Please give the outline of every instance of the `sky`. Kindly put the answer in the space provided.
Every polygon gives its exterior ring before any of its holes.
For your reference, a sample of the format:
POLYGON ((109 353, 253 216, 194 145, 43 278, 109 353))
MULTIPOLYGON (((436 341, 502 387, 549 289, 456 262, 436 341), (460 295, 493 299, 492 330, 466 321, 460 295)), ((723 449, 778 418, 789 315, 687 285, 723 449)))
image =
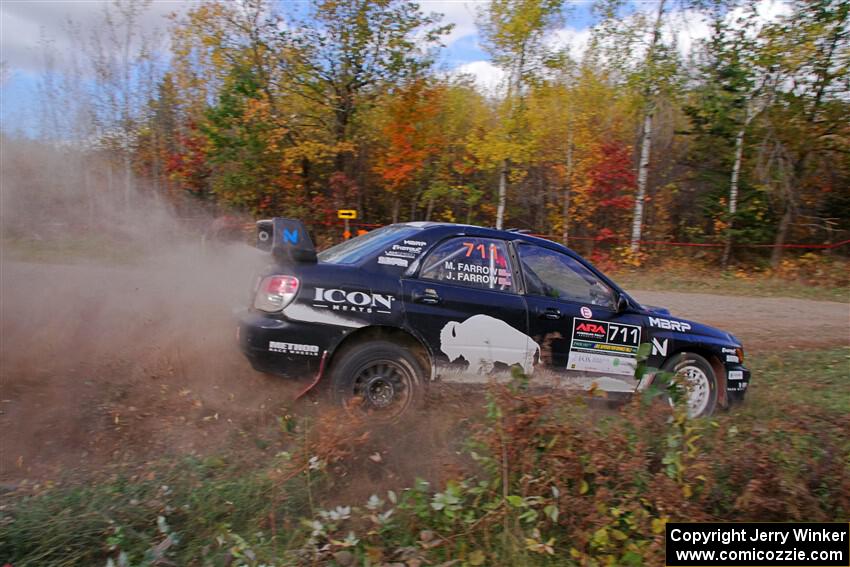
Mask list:
MULTIPOLYGON (((41 44, 48 39, 59 53, 68 52, 72 47, 66 24, 71 19, 84 30, 100 19, 105 3, 100 0, 0 0, 0 61, 2 65, 0 76, 0 127, 7 130, 27 129, 26 125, 32 121, 30 102, 34 96, 36 80, 43 67, 41 44)), ((421 11, 443 13, 443 23, 454 23, 453 31, 444 39, 445 49, 441 50, 438 65, 448 73, 470 73, 482 90, 491 91, 496 90, 503 73, 492 64, 480 44, 476 26, 477 13, 486 6, 487 0, 420 0, 421 11)), ((550 33, 546 40, 550 45, 569 46, 572 55, 579 56, 589 37, 589 29, 593 22, 590 0, 566 0, 563 27, 550 33)), ((146 32, 158 30, 164 33, 168 25, 167 14, 184 11, 193 4, 183 0, 155 0, 139 23, 146 32)), ((710 27, 703 21, 684 11, 676 15, 678 47, 685 53, 700 39, 708 35, 710 27)), ((762 11, 768 19, 786 11, 781 0, 761 0, 762 11)), ((298 10, 305 4, 305 0, 283 0, 282 8, 298 10)), ((653 9, 653 0, 635 0, 637 9, 653 9)), ((168 51, 164 42, 162 51, 168 51)))

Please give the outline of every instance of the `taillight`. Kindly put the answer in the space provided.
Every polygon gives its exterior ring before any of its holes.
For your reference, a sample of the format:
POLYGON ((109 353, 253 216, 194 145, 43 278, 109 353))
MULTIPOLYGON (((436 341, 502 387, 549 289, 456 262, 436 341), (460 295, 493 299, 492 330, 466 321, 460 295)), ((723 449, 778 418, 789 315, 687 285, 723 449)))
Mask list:
POLYGON ((267 312, 275 312, 280 311, 290 303, 294 298, 298 290, 299 285, 299 281, 296 277, 276 275, 267 277, 261 281, 254 300, 254 308, 267 312))

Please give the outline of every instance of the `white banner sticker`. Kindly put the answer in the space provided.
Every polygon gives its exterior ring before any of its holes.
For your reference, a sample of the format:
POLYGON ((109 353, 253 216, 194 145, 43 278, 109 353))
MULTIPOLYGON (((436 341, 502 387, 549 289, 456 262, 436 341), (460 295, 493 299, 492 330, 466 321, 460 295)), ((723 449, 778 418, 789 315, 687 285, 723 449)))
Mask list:
POLYGON ((636 358, 571 351, 569 355, 567 369, 572 370, 587 371, 623 375, 634 375, 636 364, 636 358))

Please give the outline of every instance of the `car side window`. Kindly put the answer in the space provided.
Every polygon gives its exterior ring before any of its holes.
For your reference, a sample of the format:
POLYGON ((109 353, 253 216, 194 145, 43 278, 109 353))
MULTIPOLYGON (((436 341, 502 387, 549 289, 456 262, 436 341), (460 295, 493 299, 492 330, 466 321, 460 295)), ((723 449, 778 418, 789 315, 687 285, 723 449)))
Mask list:
POLYGON ((573 258, 563 253, 532 245, 522 245, 517 247, 518 253, 525 277, 528 294, 537 295, 576 302, 597 305, 611 309, 615 309, 615 295, 612 289, 603 282, 589 270, 573 258))
POLYGON ((431 280, 482 289, 510 292, 514 294, 515 290, 512 265, 504 241, 494 239, 473 237, 457 237, 448 240, 438 245, 423 261, 419 279, 431 280))

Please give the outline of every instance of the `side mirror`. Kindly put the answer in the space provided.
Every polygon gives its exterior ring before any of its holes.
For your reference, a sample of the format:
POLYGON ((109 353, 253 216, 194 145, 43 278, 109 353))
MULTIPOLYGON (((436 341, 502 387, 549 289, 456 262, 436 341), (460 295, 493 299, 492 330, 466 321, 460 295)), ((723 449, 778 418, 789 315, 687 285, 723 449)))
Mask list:
POLYGON ((629 308, 629 304, 627 299, 623 295, 619 295, 618 298, 616 308, 617 313, 623 313, 629 308))

